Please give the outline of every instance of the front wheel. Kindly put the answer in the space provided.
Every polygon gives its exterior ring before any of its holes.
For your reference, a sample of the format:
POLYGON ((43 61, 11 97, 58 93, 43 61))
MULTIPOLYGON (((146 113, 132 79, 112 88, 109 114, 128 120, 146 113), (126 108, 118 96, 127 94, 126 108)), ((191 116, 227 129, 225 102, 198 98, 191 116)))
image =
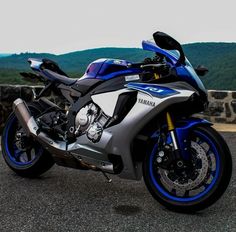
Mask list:
POLYGON ((192 212, 204 209, 217 201, 225 191, 230 181, 232 170, 232 161, 229 149, 226 143, 219 133, 209 126, 197 126, 192 129, 189 136, 190 142, 189 156, 191 165, 184 170, 179 170, 176 168, 163 168, 158 165, 157 158, 160 151, 157 144, 155 144, 143 162, 143 172, 144 180, 148 189, 154 198, 163 205, 171 210, 183 212, 192 212))

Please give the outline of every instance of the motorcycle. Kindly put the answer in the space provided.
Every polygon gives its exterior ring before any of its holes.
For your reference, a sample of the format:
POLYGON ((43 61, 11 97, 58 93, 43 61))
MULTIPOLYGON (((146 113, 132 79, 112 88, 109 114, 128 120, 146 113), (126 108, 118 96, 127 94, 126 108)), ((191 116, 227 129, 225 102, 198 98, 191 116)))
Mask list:
POLYGON ((50 169, 54 163, 63 166, 78 169, 102 172, 109 182, 108 173, 127 179, 139 180, 143 177, 148 190, 157 201, 169 209, 181 212, 192 212, 204 209, 217 201, 225 191, 230 181, 232 170, 232 161, 230 151, 222 136, 212 127, 212 123, 200 118, 193 117, 193 114, 204 111, 208 107, 207 93, 199 77, 205 75, 208 70, 201 65, 194 69, 186 57, 180 44, 170 36, 162 32, 155 32, 153 36, 154 42, 148 41, 142 41, 142 49, 154 52, 154 58, 146 58, 143 62, 137 63, 114 59, 99 59, 91 63, 82 77, 78 79, 69 78, 59 67, 55 62, 47 59, 28 59, 34 73, 21 73, 25 78, 36 79, 44 83, 45 87, 30 104, 19 98, 13 102, 13 111, 6 122, 2 137, 2 153, 6 163, 16 173, 25 177, 36 177, 50 169), (49 92, 53 92, 63 97, 63 107, 50 100, 44 96, 49 92))

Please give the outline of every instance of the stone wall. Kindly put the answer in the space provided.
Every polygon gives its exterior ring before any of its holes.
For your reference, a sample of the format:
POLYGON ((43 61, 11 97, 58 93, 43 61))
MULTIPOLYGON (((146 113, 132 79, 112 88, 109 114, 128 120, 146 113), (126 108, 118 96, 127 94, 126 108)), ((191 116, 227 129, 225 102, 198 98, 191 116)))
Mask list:
MULTIPOLYGON (((1 133, 4 126, 4 124, 8 116, 12 111, 12 104, 15 99, 20 98, 21 98, 27 102, 30 102, 34 97, 34 93, 38 94, 43 88, 42 86, 34 86, 14 85, 0 85, 0 133, 1 133)), ((58 102, 59 97, 52 94, 46 96, 51 100, 55 102, 58 102)))
MULTIPOLYGON (((220 91, 208 90, 209 106, 206 112, 196 115, 203 118, 205 118, 213 122, 222 123, 236 123, 236 91, 220 91)), ((12 102, 19 97, 23 99, 27 102, 29 102, 33 99, 34 93, 38 93, 42 90, 42 86, 24 86, 4 85, 0 85, 0 133, 8 116, 12 110, 12 102)), ((55 102, 58 102, 58 96, 50 95, 49 98, 55 102)))
POLYGON ((236 123, 236 91, 226 91, 212 90, 208 90, 208 96, 209 104, 208 109, 204 112, 200 114, 197 114, 197 116, 204 118, 214 123, 236 123))

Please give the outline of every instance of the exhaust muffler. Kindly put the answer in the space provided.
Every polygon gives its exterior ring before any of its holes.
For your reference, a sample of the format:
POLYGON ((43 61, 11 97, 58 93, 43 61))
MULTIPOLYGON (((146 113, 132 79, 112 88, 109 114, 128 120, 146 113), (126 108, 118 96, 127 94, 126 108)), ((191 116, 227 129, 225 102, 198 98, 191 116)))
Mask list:
POLYGON ((65 142, 57 142, 52 139, 45 133, 41 131, 40 130, 37 123, 35 119, 31 114, 29 109, 25 102, 22 99, 18 98, 13 103, 13 110, 19 122, 25 131, 27 136, 32 136, 42 144, 44 145, 45 149, 49 150, 54 149, 59 151, 57 152, 65 152, 66 150, 66 146, 65 142))
POLYGON ((25 131, 27 135, 28 136, 32 135, 37 136, 38 131, 39 129, 37 124, 34 118, 31 114, 26 104, 22 99, 18 98, 13 103, 13 110, 15 114, 21 125, 25 131))

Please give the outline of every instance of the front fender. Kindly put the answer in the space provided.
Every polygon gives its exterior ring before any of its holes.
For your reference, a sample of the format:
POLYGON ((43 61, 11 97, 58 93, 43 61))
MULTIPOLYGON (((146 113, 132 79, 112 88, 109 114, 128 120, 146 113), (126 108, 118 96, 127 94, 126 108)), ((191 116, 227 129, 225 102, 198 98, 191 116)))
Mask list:
POLYGON ((204 125, 202 124, 209 125, 213 125, 212 123, 204 119, 194 118, 189 118, 176 122, 175 128, 176 136, 176 137, 178 141, 178 145, 181 152, 182 157, 187 160, 189 157, 189 152, 188 150, 190 146, 189 141, 189 136, 191 129, 198 125, 204 125))

